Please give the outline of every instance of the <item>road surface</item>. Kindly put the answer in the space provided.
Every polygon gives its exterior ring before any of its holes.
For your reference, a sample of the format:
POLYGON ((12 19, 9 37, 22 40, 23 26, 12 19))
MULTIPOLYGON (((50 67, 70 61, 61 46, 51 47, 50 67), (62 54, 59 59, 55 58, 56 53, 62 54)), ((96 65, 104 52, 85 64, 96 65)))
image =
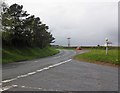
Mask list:
MULTIPOLYGON (((39 59, 28 61, 17 62, 4 65, 3 64, 3 69, 2 76, 3 78, 1 83, 3 87, 1 90, 2 91, 117 91, 118 89, 118 68, 114 67, 106 66, 79 61, 77 61, 71 58, 77 53, 75 51, 71 50, 60 50, 62 51, 58 54, 51 57, 50 57, 39 59)), ((83 53, 87 51, 81 50, 80 53, 83 53)))

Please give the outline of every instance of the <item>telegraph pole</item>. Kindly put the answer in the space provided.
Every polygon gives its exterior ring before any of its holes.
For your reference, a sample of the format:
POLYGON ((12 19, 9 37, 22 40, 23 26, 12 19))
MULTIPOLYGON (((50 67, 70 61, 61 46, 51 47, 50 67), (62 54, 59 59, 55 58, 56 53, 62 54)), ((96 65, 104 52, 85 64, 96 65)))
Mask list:
POLYGON ((67 40, 68 38, 68 47, 70 47, 70 39, 72 38, 68 37, 67 40))

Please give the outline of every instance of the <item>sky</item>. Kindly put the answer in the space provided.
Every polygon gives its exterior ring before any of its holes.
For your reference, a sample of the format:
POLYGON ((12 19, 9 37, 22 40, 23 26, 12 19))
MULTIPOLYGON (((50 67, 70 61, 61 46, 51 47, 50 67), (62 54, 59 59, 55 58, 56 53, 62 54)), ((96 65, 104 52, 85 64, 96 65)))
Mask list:
POLYGON ((67 44, 67 38, 70 37, 71 45, 72 46, 89 46, 103 45, 105 44, 105 38, 108 38, 113 44, 111 45, 117 45, 118 43, 118 1, 120 0, 5 0, 5 2, 9 5, 16 3, 20 5, 23 5, 23 10, 28 11, 29 14, 34 15, 41 18, 41 21, 49 26, 49 30, 53 35, 56 39, 54 44, 57 45, 61 45, 66 46, 67 44))

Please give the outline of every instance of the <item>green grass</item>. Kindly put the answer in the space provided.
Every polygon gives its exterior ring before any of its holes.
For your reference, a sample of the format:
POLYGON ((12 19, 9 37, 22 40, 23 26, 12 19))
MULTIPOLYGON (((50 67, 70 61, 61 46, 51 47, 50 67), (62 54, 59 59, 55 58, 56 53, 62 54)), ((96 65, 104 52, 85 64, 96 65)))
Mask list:
POLYGON ((108 55, 106 55, 106 53, 105 49, 91 49, 89 52, 81 54, 76 55, 74 58, 78 60, 82 60, 90 62, 102 62, 109 63, 117 65, 120 64, 120 62, 118 60, 118 49, 112 49, 108 50, 108 55))
POLYGON ((46 57, 51 56, 59 52, 59 51, 51 47, 48 47, 43 49, 37 48, 26 48, 22 49, 12 48, 3 48, 2 51, 2 62, 3 64, 17 61, 29 60, 33 59, 46 57))

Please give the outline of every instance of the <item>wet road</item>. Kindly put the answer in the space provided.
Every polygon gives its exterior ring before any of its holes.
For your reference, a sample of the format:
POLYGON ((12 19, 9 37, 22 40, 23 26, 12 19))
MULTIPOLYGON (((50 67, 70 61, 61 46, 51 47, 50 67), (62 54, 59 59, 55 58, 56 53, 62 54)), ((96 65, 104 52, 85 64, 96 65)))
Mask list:
MULTIPOLYGON (((2 75, 3 77, 2 82, 3 88, 1 91, 46 91, 117 91, 118 89, 118 68, 106 66, 79 61, 77 61, 71 58, 77 53, 75 51, 71 50, 60 50, 62 51, 58 54, 51 57, 44 58, 35 60, 18 62, 5 65, 3 65, 3 70, 2 75)), ((80 53, 83 53, 87 51, 81 50, 80 53)))

